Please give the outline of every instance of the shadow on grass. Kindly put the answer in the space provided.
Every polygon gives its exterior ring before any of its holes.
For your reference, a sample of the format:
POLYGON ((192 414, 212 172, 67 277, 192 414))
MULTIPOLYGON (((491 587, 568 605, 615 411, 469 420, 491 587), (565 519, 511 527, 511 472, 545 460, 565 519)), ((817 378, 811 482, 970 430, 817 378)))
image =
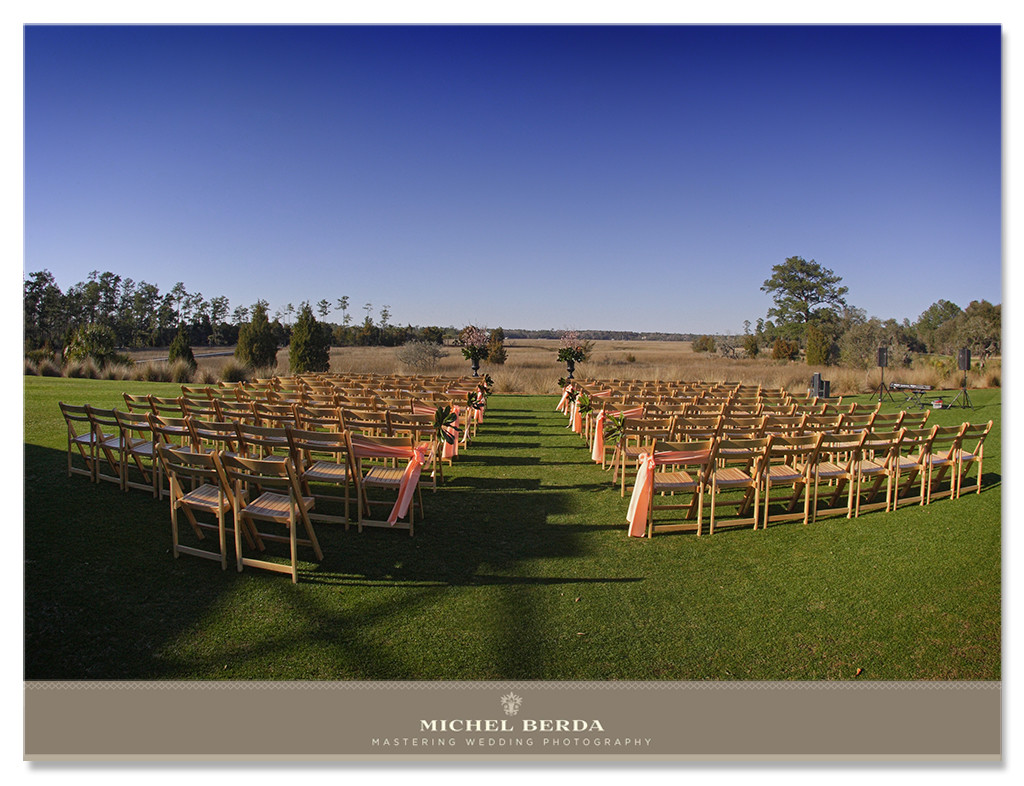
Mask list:
MULTIPOLYGON (((432 614, 450 600, 443 590, 513 592, 514 598, 488 598, 508 620, 509 631, 500 626, 490 645, 498 674, 526 676, 545 648, 545 616, 525 588, 548 585, 639 581, 631 578, 532 576, 515 572, 526 561, 579 556, 578 532, 549 524, 549 517, 570 512, 572 493, 543 489, 537 477, 475 477, 473 463, 459 464, 438 493, 424 492, 426 515, 411 538, 407 532, 319 525, 317 531, 325 556, 321 563, 300 562, 300 585, 294 588, 288 579, 251 568, 240 574, 231 563, 225 572, 215 562, 170 554, 169 504, 136 490, 126 494, 113 483, 94 484, 79 476, 67 478, 65 452, 26 443, 25 534, 25 679, 179 679, 209 673, 215 678, 234 678, 241 664, 265 678, 279 678, 273 664, 299 644, 285 632, 295 614, 303 620, 303 640, 318 650, 337 648, 338 663, 330 667, 351 678, 409 679, 423 672, 387 647, 380 632, 405 617, 432 614), (239 632, 206 632, 220 608, 237 609, 239 632), (281 617, 280 630, 265 621, 253 628, 247 617, 268 614, 281 617), (335 594, 340 588, 350 593, 340 605, 335 594), (220 674, 221 662, 233 665, 220 674), (203 648, 192 642, 209 638, 203 648)), ((491 455, 480 452, 472 458, 484 465, 518 467, 536 476, 539 458, 491 455)), ((284 558, 285 551, 269 544, 268 552, 284 558)), ((194 537, 186 525, 182 527, 183 543, 194 537)))

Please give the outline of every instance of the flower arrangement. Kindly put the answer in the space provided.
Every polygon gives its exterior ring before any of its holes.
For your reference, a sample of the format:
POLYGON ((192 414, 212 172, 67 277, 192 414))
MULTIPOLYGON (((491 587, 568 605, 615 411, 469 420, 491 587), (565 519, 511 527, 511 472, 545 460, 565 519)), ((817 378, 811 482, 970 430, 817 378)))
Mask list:
POLYGON ((487 332, 473 325, 469 325, 460 332, 458 340, 461 345, 461 350, 465 358, 471 361, 474 377, 477 376, 481 360, 487 358, 489 353, 489 336, 487 332))
POLYGON ((561 334, 561 347, 558 352, 558 361, 567 363, 571 361, 573 363, 586 361, 587 355, 587 344, 581 339, 576 331, 567 331, 561 334))
POLYGON ((489 337, 487 332, 473 325, 469 325, 462 330, 459 335, 459 342, 461 345, 461 350, 465 358, 476 363, 487 357, 488 353, 487 347, 489 341, 489 337))

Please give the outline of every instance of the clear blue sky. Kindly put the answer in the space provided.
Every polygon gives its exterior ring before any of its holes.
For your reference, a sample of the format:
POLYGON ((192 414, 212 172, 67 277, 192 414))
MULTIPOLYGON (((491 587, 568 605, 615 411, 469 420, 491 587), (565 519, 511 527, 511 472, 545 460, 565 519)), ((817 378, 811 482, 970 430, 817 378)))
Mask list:
POLYGON ((394 324, 734 333, 765 315, 772 302, 759 286, 787 256, 812 258, 844 278, 850 303, 872 316, 914 319, 935 300, 1002 302, 1001 171, 1001 40, 998 26, 891 26, 287 27, 42 27, 25 31, 25 273, 48 268, 64 290, 97 269, 157 284, 164 293, 181 280, 190 292, 228 296, 232 307, 267 298, 273 308, 348 295, 354 320, 389 305, 394 324))

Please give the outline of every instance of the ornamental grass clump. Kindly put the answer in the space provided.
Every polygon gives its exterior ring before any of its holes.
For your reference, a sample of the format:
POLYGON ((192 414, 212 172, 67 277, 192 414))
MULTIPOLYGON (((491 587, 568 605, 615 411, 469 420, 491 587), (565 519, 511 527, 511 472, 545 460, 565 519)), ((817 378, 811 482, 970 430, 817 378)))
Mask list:
POLYGON ((221 365, 220 372, 220 376, 223 381, 228 383, 247 382, 252 378, 252 371, 248 365, 234 358, 230 358, 221 365))

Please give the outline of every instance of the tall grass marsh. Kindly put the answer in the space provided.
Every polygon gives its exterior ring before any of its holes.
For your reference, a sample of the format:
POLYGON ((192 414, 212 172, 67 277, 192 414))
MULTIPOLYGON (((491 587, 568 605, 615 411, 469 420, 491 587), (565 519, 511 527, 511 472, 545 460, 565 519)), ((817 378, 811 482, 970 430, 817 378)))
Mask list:
MULTIPOLYGON (((839 366, 809 366, 802 361, 779 361, 768 358, 727 357, 693 351, 690 341, 594 340, 590 358, 576 366, 576 378, 656 380, 698 380, 762 385, 768 388, 782 388, 794 394, 805 394, 811 376, 817 372, 830 381, 832 394, 848 396, 867 393, 878 388, 882 376, 879 368, 858 369, 839 366)), ((62 375, 83 378, 110 378, 209 384, 217 380, 233 381, 287 374, 289 366, 288 347, 278 350, 276 367, 253 371, 239 364, 229 346, 215 351, 194 347, 198 368, 193 372, 165 362, 166 350, 139 350, 130 352, 135 364, 107 371, 88 360, 64 367, 62 375)), ((484 362, 479 373, 491 375, 497 393, 548 394, 555 390, 558 378, 566 376, 565 366, 556 360, 560 341, 553 339, 506 340, 507 361, 501 365, 484 362)), ((413 372, 401 347, 331 347, 329 368, 331 372, 397 374, 413 372)), ((938 391, 959 389, 962 379, 954 358, 918 356, 910 367, 885 369, 885 380, 930 386, 938 391)), ((468 374, 471 368, 456 346, 440 347, 440 356, 432 361, 429 373, 450 376, 468 374)), ((968 375, 968 388, 998 388, 1001 383, 1001 360, 993 358, 984 369, 976 365, 968 375)), ((25 361, 25 375, 58 376, 62 369, 51 360, 25 361)))

